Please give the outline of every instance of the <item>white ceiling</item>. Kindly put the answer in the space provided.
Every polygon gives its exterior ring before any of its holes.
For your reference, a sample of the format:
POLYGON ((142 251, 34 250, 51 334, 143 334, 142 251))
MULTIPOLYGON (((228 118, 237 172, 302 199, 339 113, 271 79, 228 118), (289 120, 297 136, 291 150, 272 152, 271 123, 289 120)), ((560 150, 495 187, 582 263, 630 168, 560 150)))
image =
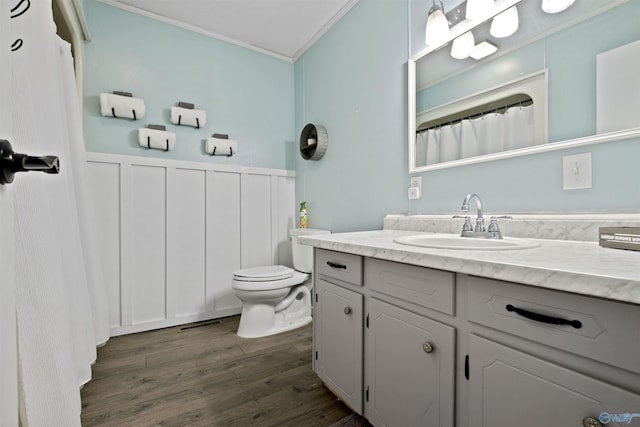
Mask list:
POLYGON ((235 44, 288 60, 295 61, 355 4, 359 0, 99 0, 104 3, 118 7, 235 44))

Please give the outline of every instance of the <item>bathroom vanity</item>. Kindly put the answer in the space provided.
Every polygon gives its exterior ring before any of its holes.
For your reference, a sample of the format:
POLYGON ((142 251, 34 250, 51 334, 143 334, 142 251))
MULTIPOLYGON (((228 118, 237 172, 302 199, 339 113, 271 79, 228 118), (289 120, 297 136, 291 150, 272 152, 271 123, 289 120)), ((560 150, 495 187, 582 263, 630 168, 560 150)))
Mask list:
MULTIPOLYGON (((458 228, 458 221, 425 219, 419 228, 414 220, 403 230, 386 228, 399 218, 387 218, 382 231, 344 233, 303 239, 315 247, 314 370, 329 389, 375 426, 605 426, 640 422, 640 252, 601 248, 595 242, 538 239, 538 247, 514 250, 459 250, 424 248, 395 243, 395 239, 420 233, 412 228, 442 232, 444 227, 458 228)), ((511 232, 527 230, 532 224, 511 225, 511 232)), ((579 227, 578 232, 589 235, 590 227, 579 227)), ((556 230, 563 225, 557 221, 552 225, 556 230)))

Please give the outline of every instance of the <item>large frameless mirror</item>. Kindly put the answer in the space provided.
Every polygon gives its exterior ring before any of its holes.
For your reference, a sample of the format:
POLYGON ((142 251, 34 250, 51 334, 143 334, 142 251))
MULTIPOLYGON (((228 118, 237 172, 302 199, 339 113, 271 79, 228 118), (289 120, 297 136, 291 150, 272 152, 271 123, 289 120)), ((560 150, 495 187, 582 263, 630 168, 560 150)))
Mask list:
POLYGON ((639 99, 623 96, 633 85, 637 91, 640 72, 640 4, 623 0, 505 0, 494 2, 490 0, 411 0, 410 14, 424 13, 423 39, 411 42, 425 47, 410 58, 408 65, 409 135, 409 172, 413 173, 563 148, 639 136, 640 130, 639 99), (446 28, 440 39, 428 30, 435 12, 446 17, 446 28))

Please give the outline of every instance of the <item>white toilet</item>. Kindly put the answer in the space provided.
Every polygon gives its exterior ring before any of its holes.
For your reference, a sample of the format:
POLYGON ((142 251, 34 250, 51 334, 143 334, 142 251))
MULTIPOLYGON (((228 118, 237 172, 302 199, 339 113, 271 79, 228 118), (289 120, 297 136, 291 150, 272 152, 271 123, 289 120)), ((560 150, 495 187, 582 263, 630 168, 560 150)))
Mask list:
POLYGON ((237 335, 244 338, 254 338, 267 336, 291 330, 308 324, 312 321, 311 314, 311 298, 312 280, 311 275, 313 263, 313 247, 299 244, 297 238, 302 235, 327 234, 331 232, 325 230, 309 229, 291 229, 290 233, 292 246, 293 269, 282 265, 249 268, 236 271, 233 276, 232 287, 236 295, 242 302, 243 306, 237 335))

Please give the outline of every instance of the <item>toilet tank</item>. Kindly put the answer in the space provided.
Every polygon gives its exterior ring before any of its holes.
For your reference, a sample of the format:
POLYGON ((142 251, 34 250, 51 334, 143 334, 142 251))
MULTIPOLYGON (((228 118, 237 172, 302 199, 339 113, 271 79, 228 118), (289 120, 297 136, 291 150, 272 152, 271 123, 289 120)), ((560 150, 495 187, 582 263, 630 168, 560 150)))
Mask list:
POLYGON ((311 246, 303 245, 298 243, 298 237, 301 236, 317 235, 322 234, 330 234, 330 231, 324 230, 306 228, 302 229, 296 228, 298 229, 291 229, 290 233, 292 245, 292 253, 293 265, 296 270, 301 272, 310 273, 312 272, 313 260, 313 247, 311 246))

